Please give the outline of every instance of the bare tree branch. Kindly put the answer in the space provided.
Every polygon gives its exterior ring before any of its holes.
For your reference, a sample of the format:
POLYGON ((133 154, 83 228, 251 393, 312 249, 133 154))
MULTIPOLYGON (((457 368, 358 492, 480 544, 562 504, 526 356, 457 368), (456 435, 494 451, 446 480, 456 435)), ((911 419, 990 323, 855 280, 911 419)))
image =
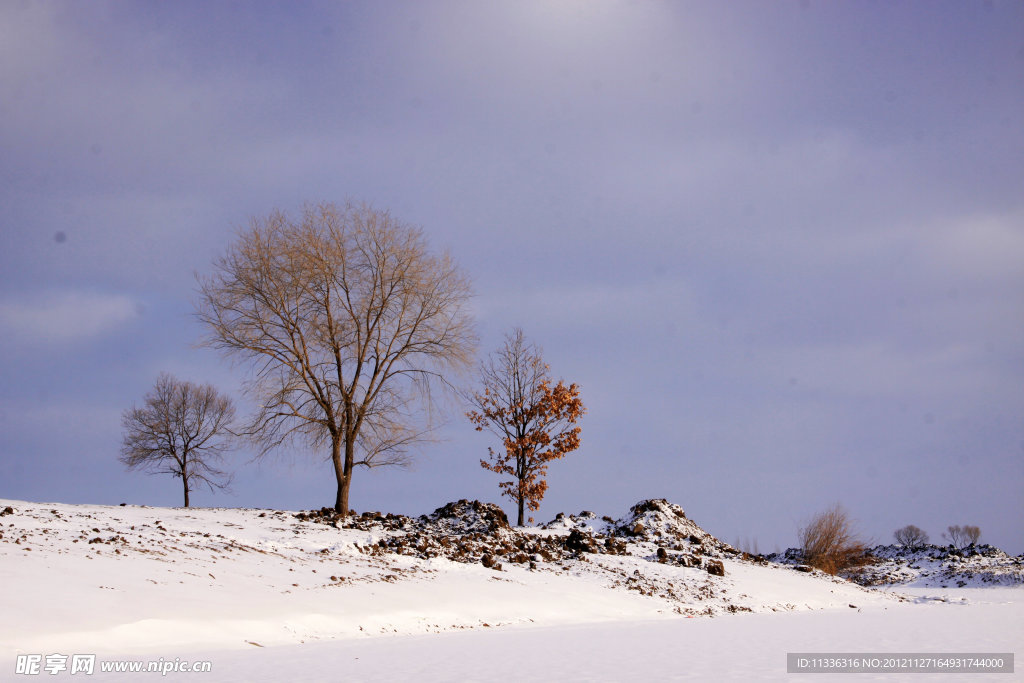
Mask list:
POLYGON ((449 385, 446 377, 466 371, 476 349, 476 337, 468 303, 472 291, 468 280, 446 254, 432 255, 421 232, 367 205, 307 205, 297 221, 277 212, 251 222, 228 253, 215 262, 213 275, 200 278, 197 316, 209 329, 204 343, 248 365, 251 374, 246 390, 259 407, 243 431, 265 453, 288 443, 300 443, 316 450, 329 444, 338 487, 335 509, 346 515, 353 467, 406 464, 411 447, 429 438, 435 404, 433 387, 449 385))
POLYGON ((235 417, 235 409, 229 397, 219 394, 213 386, 180 381, 165 372, 158 376, 153 390, 145 396, 144 406, 127 409, 122 416, 123 437, 120 461, 130 469, 142 469, 155 474, 171 474, 182 479, 185 507, 189 507, 189 494, 200 484, 206 484, 211 490, 228 488, 231 476, 214 465, 221 462, 225 453, 232 449, 232 424, 235 417))

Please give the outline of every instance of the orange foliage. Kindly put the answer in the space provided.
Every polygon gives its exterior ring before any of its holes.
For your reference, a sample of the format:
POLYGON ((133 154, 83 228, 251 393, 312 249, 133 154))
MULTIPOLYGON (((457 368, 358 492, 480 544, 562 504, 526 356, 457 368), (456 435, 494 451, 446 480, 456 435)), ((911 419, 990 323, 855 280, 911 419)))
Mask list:
POLYGON ((548 366, 541 361, 539 349, 524 345, 521 331, 517 330, 515 335, 509 338, 498 362, 484 367, 484 393, 472 396, 477 410, 466 413, 479 432, 488 429, 503 439, 504 453, 489 448, 490 461, 480 460, 481 466, 496 473, 513 476, 512 480, 499 483, 503 494, 516 501, 519 509, 518 525, 523 525, 524 506, 537 511, 548 486, 545 477, 549 463, 579 448, 581 428, 575 424, 585 412, 577 384, 566 385, 560 380, 554 387, 547 376, 548 366))

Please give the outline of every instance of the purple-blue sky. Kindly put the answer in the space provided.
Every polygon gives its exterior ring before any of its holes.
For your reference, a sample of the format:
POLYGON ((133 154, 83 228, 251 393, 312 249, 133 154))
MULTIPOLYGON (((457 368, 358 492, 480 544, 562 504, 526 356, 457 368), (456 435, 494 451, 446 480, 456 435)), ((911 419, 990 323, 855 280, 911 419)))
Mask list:
MULTIPOLYGON (((0 497, 61 502, 181 504, 176 480, 124 471, 118 460, 121 411, 142 398, 162 370, 236 394, 243 375, 214 353, 193 346, 203 332, 191 315, 196 280, 249 218, 315 201, 365 200, 423 228, 436 249, 448 249, 474 280, 482 355, 516 324, 543 349, 555 375, 580 384, 587 407, 581 451, 553 464, 539 520, 586 508, 616 517, 641 498, 666 496, 724 541, 756 541, 762 552, 795 544, 798 525, 838 500, 877 543, 910 522, 938 537, 951 524, 979 524, 984 539, 1019 554, 1024 541, 1024 2, 606 2, 552 0, 545 2, 106 3, 3 2, 0 19, 0 497)), ((491 442, 455 410, 439 444, 422 449, 412 470, 359 470, 352 488, 353 507, 421 514, 459 497, 497 500, 497 477, 477 465, 491 442)), ((333 475, 322 454, 291 453, 257 463, 238 452, 232 494, 195 493, 197 505, 310 508, 333 502, 333 475)))

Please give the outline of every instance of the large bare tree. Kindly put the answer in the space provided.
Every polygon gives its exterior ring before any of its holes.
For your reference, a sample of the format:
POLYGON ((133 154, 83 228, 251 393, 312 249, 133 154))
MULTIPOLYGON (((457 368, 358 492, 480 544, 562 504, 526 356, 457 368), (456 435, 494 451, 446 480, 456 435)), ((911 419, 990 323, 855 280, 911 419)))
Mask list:
POLYGON ((430 436, 434 387, 467 368, 475 352, 476 338, 469 306, 471 284, 447 253, 432 254, 421 231, 367 205, 308 204, 296 220, 278 211, 252 221, 229 251, 215 262, 213 275, 201 278, 197 315, 210 331, 204 343, 250 365, 252 373, 246 389, 260 407, 245 431, 266 452, 294 440, 313 448, 326 448, 333 464, 337 487, 335 510, 347 516, 354 467, 405 464, 412 445, 430 436))
POLYGON ((566 385, 561 381, 554 385, 540 348, 526 340, 521 329, 517 328, 506 336, 503 346, 482 363, 479 370, 484 392, 468 395, 469 402, 475 408, 466 414, 479 431, 487 430, 502 439, 503 451, 488 450, 491 462, 480 460, 481 466, 496 473, 513 476, 512 480, 499 483, 503 493, 517 503, 517 525, 524 525, 524 509, 537 510, 548 486, 545 477, 549 463, 580 447, 580 427, 575 423, 584 415, 585 409, 576 384, 566 385))
POLYGON ((123 439, 120 460, 130 469, 141 469, 156 473, 167 473, 181 478, 184 492, 184 507, 190 506, 190 493, 199 484, 206 484, 212 489, 227 487, 230 477, 218 467, 223 455, 232 448, 231 424, 235 416, 235 409, 230 398, 221 394, 210 384, 198 385, 177 379, 165 372, 158 376, 153 390, 146 395, 142 407, 133 406, 122 414, 123 439))

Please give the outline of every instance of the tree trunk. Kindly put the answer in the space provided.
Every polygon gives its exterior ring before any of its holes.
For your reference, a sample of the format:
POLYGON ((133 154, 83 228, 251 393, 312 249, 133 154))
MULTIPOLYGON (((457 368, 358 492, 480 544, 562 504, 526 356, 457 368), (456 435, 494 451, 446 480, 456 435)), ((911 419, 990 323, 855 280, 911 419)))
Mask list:
POLYGON ((344 486, 338 502, 342 505, 342 512, 343 516, 348 516, 350 512, 349 501, 349 491, 354 468, 354 456, 356 437, 356 433, 347 433, 345 436, 344 449, 345 447, 344 466, 344 486))
POLYGON ((190 506, 189 495, 189 490, 188 479, 183 472, 182 478, 183 482, 184 496, 184 507, 187 508, 190 506))
POLYGON ((350 479, 343 477, 338 481, 338 488, 336 496, 335 511, 340 514, 343 518, 347 517, 349 513, 349 487, 350 479))
POLYGON ((332 460, 335 469, 337 485, 336 501, 334 507, 335 511, 345 517, 347 517, 349 512, 349 487, 351 480, 351 470, 349 467, 347 474, 345 464, 342 460, 341 449, 342 449, 341 436, 339 433, 337 436, 332 436, 332 460))
POLYGON ((526 459, 522 451, 521 446, 516 459, 517 463, 518 493, 518 517, 517 526, 520 527, 524 526, 524 511, 525 495, 524 488, 526 476, 526 459))

